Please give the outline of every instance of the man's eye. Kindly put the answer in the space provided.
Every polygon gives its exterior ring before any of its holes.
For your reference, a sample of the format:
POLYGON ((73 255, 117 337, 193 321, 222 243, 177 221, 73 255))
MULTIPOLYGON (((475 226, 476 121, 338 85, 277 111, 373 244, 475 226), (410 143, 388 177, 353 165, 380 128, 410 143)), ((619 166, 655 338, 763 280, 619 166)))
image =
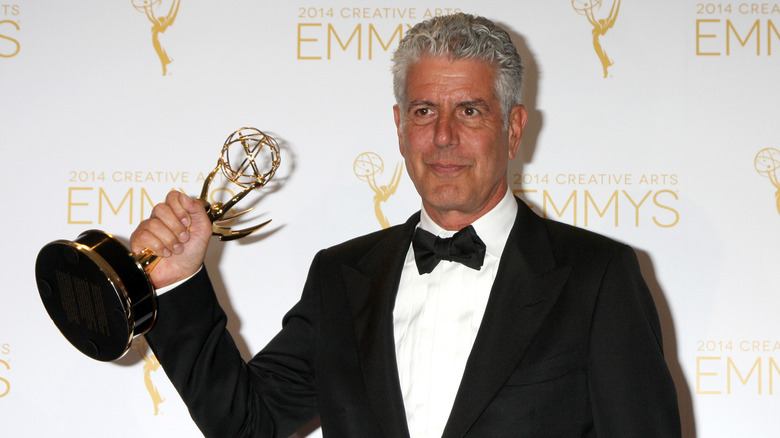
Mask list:
POLYGON ((477 110, 474 108, 464 108, 463 113, 464 115, 469 116, 474 116, 478 114, 478 110, 477 110))
POLYGON ((420 108, 415 111, 415 115, 420 116, 425 116, 429 115, 431 111, 430 110, 429 108, 420 108))

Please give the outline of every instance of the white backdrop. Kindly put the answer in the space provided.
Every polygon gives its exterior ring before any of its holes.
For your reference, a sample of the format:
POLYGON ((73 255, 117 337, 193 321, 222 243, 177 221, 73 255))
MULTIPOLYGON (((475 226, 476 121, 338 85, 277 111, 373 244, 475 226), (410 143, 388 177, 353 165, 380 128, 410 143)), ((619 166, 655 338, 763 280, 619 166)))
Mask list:
MULTIPOLYGON (((229 326, 246 358, 251 356, 279 329, 281 316, 297 299, 314 251, 381 227, 368 178, 355 176, 356 158, 369 156, 384 167, 372 176, 377 186, 394 187, 393 172, 401 162, 393 122, 389 59, 401 31, 431 15, 462 10, 495 19, 510 31, 526 61, 528 77, 524 98, 531 116, 521 156, 512 163, 509 185, 541 214, 609 235, 635 247, 662 318, 667 359, 677 386, 686 437, 780 437, 780 331, 778 285, 780 136, 777 131, 780 62, 780 8, 779 3, 609 0, 481 1, 352 2, 311 0, 307 2, 162 0, 75 1, 59 2, 16 0, 0 5, 0 143, 3 156, 4 250, 0 274, 5 279, 0 306, 0 436, 199 436, 180 399, 143 344, 115 363, 94 362, 70 346, 52 324, 38 297, 32 270, 38 250, 51 240, 74 239, 83 229, 102 228, 124 239, 171 187, 198 195, 204 174, 214 167, 224 138, 239 127, 254 126, 274 135, 282 145, 282 165, 273 184, 255 197, 256 219, 274 219, 259 235, 242 241, 212 244, 207 264, 231 319, 229 326), (599 56, 593 34, 606 55, 599 56)), ((419 201, 406 174, 378 209, 394 225, 419 208, 419 201)))

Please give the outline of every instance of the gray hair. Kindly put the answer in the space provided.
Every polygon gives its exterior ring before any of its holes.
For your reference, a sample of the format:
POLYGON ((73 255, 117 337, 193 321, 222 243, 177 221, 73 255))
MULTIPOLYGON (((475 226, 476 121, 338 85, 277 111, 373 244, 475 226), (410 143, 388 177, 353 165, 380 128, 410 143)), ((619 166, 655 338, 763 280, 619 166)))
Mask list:
POLYGON ((447 57, 451 59, 474 59, 496 64, 494 90, 500 102, 505 129, 512 108, 521 103, 522 75, 523 71, 521 59, 507 32, 486 18, 462 13, 440 16, 417 24, 405 34, 392 58, 393 64, 392 68, 394 93, 397 104, 403 109, 406 97, 406 77, 410 68, 424 56, 447 57))

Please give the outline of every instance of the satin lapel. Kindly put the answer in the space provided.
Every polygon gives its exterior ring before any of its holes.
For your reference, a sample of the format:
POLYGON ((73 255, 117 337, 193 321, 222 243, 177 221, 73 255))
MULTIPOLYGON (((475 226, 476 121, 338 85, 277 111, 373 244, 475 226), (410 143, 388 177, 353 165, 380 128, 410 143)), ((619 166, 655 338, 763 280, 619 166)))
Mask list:
POLYGON ((409 437, 397 366, 393 328, 393 309, 405 256, 408 250, 415 225, 419 222, 419 215, 414 215, 407 223, 396 229, 366 254, 356 267, 343 265, 342 270, 354 322, 356 338, 366 390, 369 400, 386 437, 409 437))
POLYGON ((570 266, 557 268, 544 224, 524 203, 518 201, 519 207, 518 216, 504 251, 482 323, 468 360, 464 373, 443 437, 447 438, 464 436, 519 364, 533 338, 557 300, 570 271, 570 266))

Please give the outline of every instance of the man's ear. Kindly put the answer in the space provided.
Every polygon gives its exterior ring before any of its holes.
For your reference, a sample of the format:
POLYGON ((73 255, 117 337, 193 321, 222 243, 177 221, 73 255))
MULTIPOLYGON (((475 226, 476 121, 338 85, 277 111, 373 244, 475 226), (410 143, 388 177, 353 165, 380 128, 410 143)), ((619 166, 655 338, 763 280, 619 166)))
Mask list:
POLYGON ((402 139, 402 129, 401 131, 402 119, 401 110, 398 104, 393 106, 394 120, 396 125, 399 147, 402 157, 404 154, 402 139))
POLYGON ((509 117, 507 133, 508 137, 509 153, 509 160, 514 159, 518 152, 522 136, 523 131, 527 121, 527 111, 524 105, 518 105, 513 107, 510 113, 509 117))

